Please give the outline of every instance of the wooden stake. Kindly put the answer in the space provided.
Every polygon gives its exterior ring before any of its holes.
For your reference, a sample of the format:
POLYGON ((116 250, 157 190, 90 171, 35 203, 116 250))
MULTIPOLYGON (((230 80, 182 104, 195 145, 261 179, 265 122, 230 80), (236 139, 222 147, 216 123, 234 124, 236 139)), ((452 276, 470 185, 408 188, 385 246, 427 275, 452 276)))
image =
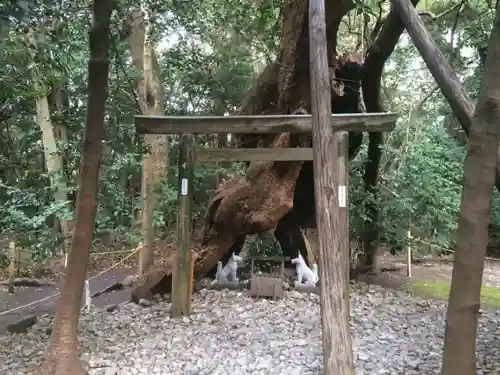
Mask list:
POLYGON ((192 205, 193 183, 194 161, 194 137, 190 134, 182 134, 179 150, 179 207, 177 223, 177 249, 175 262, 173 271, 172 288, 172 317, 178 317, 190 314, 190 307, 192 287, 193 263, 193 256, 192 251, 190 251, 192 227, 192 205))
POLYGON ((309 265, 310 267, 317 262, 317 260, 313 250, 309 241, 303 229, 301 228, 300 227, 301 234, 306 248, 309 265))
POLYGON ((354 364, 349 322, 349 306, 348 291, 349 249, 347 184, 348 136, 346 132, 338 132, 334 134, 330 124, 331 116, 331 90, 328 66, 324 0, 309 0, 309 22, 311 89, 313 154, 316 213, 319 241, 320 298, 322 327, 324 375, 354 375, 354 364))
POLYGON ((407 242, 406 255, 407 273, 407 277, 412 277, 412 259, 411 240, 411 230, 409 229, 407 233, 407 242))
POLYGON ((194 283, 194 264, 195 259, 193 250, 189 250, 190 256, 190 277, 188 287, 188 294, 189 292, 188 299, 188 311, 190 311, 191 302, 194 283))
POLYGON ((15 275, 17 278, 20 274, 20 270, 22 262, 21 259, 21 249, 15 246, 15 242, 12 242, 12 245, 15 249, 14 253, 15 257, 15 275))
POLYGON ((19 254, 18 256, 19 251, 16 247, 15 242, 10 242, 9 247, 10 256, 9 271, 9 279, 8 292, 12 294, 13 292, 14 294, 14 283, 16 274, 16 270, 17 266, 16 264, 18 259, 19 259, 19 254))
POLYGON ((85 288, 85 309, 87 313, 90 313, 91 307, 91 294, 90 289, 89 280, 85 280, 84 286, 85 288))

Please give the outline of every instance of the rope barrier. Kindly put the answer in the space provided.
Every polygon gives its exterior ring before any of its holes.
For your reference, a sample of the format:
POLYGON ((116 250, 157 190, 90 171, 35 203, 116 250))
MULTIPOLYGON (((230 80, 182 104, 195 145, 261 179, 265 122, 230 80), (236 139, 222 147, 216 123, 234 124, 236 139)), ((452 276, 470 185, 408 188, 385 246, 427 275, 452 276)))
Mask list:
POLYGON ((19 306, 15 308, 1 312, 0 311, 0 316, 8 315, 9 314, 16 311, 29 307, 33 305, 38 304, 45 301, 55 297, 59 295, 59 293, 57 293, 52 295, 33 302, 27 304, 22 306, 19 306))
MULTIPOLYGON (((33 302, 4 311, 0 312, 0 316, 4 316, 23 309, 40 303, 58 296, 60 294, 59 292, 52 295, 33 302)), ((103 271, 92 277, 86 280, 86 282, 90 281, 102 275, 121 264, 139 251, 143 247, 142 242, 134 249, 129 251, 133 252, 128 256, 117 262, 103 271)))
POLYGON ((97 255, 117 254, 120 253, 126 253, 134 251, 135 250, 118 250, 116 251, 107 251, 103 252, 91 253, 90 256, 97 255))
MULTIPOLYGON (((117 250, 115 251, 107 251, 90 253, 90 256, 101 255, 115 254, 124 253, 128 253, 134 250, 117 250)), ((21 252, 30 253, 34 253, 34 251, 26 249, 18 248, 20 249, 15 249, 21 252)))
POLYGON ((143 246, 142 241, 135 249, 131 250, 133 252, 127 256, 106 269, 98 274, 88 279, 90 281, 102 275, 112 269, 121 264, 138 252, 142 247, 143 246))

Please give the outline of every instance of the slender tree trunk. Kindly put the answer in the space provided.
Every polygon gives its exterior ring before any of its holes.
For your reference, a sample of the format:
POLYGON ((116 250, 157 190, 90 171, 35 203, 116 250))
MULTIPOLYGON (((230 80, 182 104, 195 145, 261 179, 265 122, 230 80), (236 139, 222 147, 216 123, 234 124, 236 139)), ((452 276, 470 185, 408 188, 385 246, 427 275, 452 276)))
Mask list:
MULTIPOLYGON (((63 171, 63 157, 58 153, 58 149, 56 141, 55 129, 53 126, 50 111, 49 101, 47 95, 43 92, 48 90, 42 82, 42 77, 41 73, 36 71, 33 75, 34 85, 41 93, 36 99, 36 105, 37 121, 42 134, 42 141, 44 148, 45 166, 49 175, 51 187, 55 187, 54 200, 57 202, 63 202, 67 201, 67 192, 63 183, 56 176, 63 171)), ((30 29, 27 34, 27 38, 33 46, 37 46, 40 41, 45 39, 44 31, 37 31, 30 29)), ((56 217, 54 228, 62 228, 63 234, 67 227, 67 222, 60 217, 56 217)))
MULTIPOLYGON (((130 44, 134 65, 141 77, 138 82, 138 101, 142 114, 151 115, 164 115, 164 97, 162 83, 160 77, 159 68, 152 45, 148 38, 149 30, 149 25, 146 12, 140 8, 133 12, 132 30, 130 44)), ((141 215, 141 225, 144 245, 139 257, 139 273, 142 274, 153 262, 153 247, 154 231, 152 220, 155 202, 154 187, 165 180, 168 162, 168 137, 163 135, 145 135, 144 144, 149 150, 143 156, 143 164, 141 190, 143 205, 141 215)))
POLYGON ((456 252, 455 256, 446 322, 442 375, 476 375, 476 334, 485 254, 488 242, 488 227, 490 220, 491 196, 495 181, 495 173, 497 165, 497 154, 500 138, 500 8, 497 7, 494 25, 490 39, 485 72, 478 101, 469 133, 467 153, 464 169, 464 185, 459 217, 456 252))
MULTIPOLYGON (((151 78, 148 82, 148 89, 151 94, 149 104, 153 115, 165 115, 165 94, 160 72, 161 72, 155 52, 151 43, 148 43, 148 50, 152 63, 152 67, 150 76, 151 78)), ((153 139, 153 149, 152 149, 154 164, 154 182, 155 188, 168 180, 169 156, 169 135, 155 135, 153 139)))
POLYGON ((365 212, 366 218, 364 223, 363 254, 363 260, 360 266, 363 272, 373 273, 377 274, 379 272, 378 257, 378 218, 379 214, 378 199, 378 185, 379 169, 382 152, 381 148, 383 137, 383 133, 369 133, 368 155, 365 165, 365 171, 363 177, 366 197, 365 200, 365 212))
MULTIPOLYGON (((222 116, 224 115, 224 104, 219 98, 215 98, 215 103, 213 115, 222 116)), ((216 134, 217 142, 217 148, 223 148, 227 147, 227 134, 216 134)), ((215 177, 215 188, 217 189, 221 183, 223 178, 223 174, 221 170, 217 170, 215 177)), ((221 162, 217 161, 216 164, 218 168, 224 168, 228 166, 228 162, 221 162)))
MULTIPOLYGON (((63 120, 64 114, 67 107, 67 103, 66 80, 62 79, 54 95, 54 100, 56 109, 57 117, 54 123, 54 132, 56 140, 66 143, 68 142, 68 132, 66 124, 63 120)), ((62 234, 65 239, 70 235, 70 225, 69 220, 59 218, 58 223, 62 234)), ((57 197, 57 199, 68 201, 66 186, 60 186, 61 193, 57 197)), ((61 171, 65 171, 65 154, 59 150, 59 155, 61 167, 61 171)))
MULTIPOLYGON (((220 169, 216 171, 215 181, 215 188, 217 189, 222 182, 223 180, 223 174, 221 169, 227 167, 229 163, 225 162, 220 162, 218 161, 216 165, 220 169)), ((217 148, 222 149, 227 147, 227 134, 217 134, 217 148)))
MULTIPOLYGON (((46 169, 50 176, 51 185, 56 188, 54 195, 55 202, 67 202, 67 193, 64 184, 57 177, 63 170, 63 157, 58 151, 54 129, 51 119, 49 105, 47 96, 43 95, 36 99, 37 120, 42 133, 42 140, 44 149, 46 169)), ((60 226, 63 234, 67 234, 67 222, 63 218, 58 217, 54 218, 59 222, 58 226, 60 226)))
POLYGON ((90 57, 88 68, 89 73, 88 84, 88 113, 81 162, 81 176, 77 199, 75 229, 73 233, 66 277, 59 301, 49 349, 46 360, 37 373, 45 375, 81 375, 86 374, 79 359, 77 345, 77 330, 85 277, 86 276, 92 240, 99 182, 98 180, 102 138, 104 131, 104 120, 105 102, 107 98, 109 65, 108 61, 109 51, 109 36, 110 18, 113 7, 113 2, 109 0, 94 1, 93 8, 93 24, 89 35, 90 57))

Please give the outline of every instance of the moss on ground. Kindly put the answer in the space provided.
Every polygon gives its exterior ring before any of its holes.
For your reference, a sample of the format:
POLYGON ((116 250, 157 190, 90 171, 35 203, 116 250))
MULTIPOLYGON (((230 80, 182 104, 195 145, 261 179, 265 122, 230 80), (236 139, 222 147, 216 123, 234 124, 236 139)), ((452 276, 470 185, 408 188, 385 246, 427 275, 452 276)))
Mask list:
MULTIPOLYGON (((415 280, 410 283, 409 290, 413 293, 423 298, 443 300, 447 301, 449 296, 450 282, 439 280, 415 280)), ((483 285, 481 293, 481 304, 493 308, 500 309, 500 288, 484 286, 483 285)))

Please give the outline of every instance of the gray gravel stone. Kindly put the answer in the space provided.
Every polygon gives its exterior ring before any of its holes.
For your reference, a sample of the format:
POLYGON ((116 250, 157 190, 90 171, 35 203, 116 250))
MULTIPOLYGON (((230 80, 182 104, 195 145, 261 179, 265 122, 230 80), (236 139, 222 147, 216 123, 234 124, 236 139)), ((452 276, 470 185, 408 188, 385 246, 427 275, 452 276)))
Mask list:
MULTIPOLYGON (((246 291, 227 291, 202 290, 194 296, 192 316, 176 320, 169 317, 170 304, 161 303, 143 307, 132 304, 125 304, 110 312, 105 309, 93 309, 89 315, 82 315, 80 323, 80 337, 83 348, 82 358, 89 364, 89 375, 168 374, 226 374, 305 375, 322 373, 322 343, 318 296, 290 291, 283 300, 255 300, 249 297, 246 291)), ((378 287, 362 285, 355 288, 351 294, 351 328, 356 365, 356 375, 392 374, 397 375, 427 375, 439 373, 444 329, 445 303, 419 299, 402 292, 391 292, 378 287)), ((8 374, 21 374, 28 368, 40 363, 48 342, 47 328, 52 325, 52 317, 42 316, 28 333, 0 336, 0 362, 8 374)), ((485 311, 481 314, 477 341, 479 374, 500 374, 500 311, 485 311)))

